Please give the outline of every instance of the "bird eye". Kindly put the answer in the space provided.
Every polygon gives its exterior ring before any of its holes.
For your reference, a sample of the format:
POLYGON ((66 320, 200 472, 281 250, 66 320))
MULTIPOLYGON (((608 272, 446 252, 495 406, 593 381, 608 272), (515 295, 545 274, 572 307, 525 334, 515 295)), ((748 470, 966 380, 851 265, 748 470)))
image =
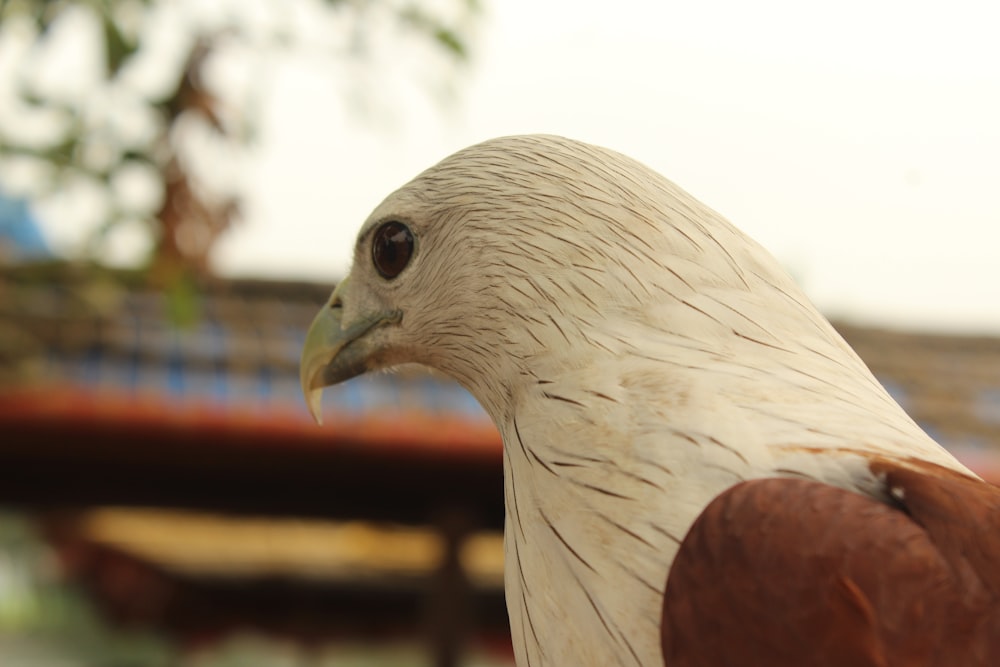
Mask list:
POLYGON ((398 276, 408 264, 413 253, 414 245, 414 238, 412 233, 406 225, 398 221, 389 221, 377 228, 373 236, 372 255, 374 266, 382 277, 390 280, 398 276))

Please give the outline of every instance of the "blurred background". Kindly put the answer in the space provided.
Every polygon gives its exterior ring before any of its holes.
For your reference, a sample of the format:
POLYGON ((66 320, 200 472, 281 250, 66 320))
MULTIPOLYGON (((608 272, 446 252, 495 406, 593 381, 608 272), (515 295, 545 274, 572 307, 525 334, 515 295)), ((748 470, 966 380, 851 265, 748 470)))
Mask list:
POLYGON ((502 587, 502 487, 499 437, 472 398, 441 378, 410 375, 359 378, 327 393, 324 429, 312 425, 298 392, 297 362, 307 324, 349 264, 355 231, 382 197, 437 160, 468 144, 506 133, 551 132, 606 145, 646 162, 716 209, 773 251, 920 425, 986 478, 1000 481, 1000 89, 998 19, 989 3, 842 2, 828 7, 798 2, 607 3, 464 0, 0 0, 0 664, 16 667, 155 667, 512 664, 502 587))

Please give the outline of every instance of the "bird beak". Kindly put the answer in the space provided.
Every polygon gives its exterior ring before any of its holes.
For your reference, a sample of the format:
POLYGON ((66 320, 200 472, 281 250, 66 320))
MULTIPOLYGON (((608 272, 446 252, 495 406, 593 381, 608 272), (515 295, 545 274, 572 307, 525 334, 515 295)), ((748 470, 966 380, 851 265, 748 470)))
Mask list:
POLYGON ((398 323, 401 319, 401 311, 380 312, 360 317, 355 322, 344 322, 342 299, 348 285, 348 278, 338 284, 329 301, 315 317, 307 333, 300 361, 300 378, 302 390, 310 413, 317 423, 322 424, 321 401, 323 388, 357 376, 373 368, 373 359, 382 347, 365 334, 380 325, 387 323, 398 323))

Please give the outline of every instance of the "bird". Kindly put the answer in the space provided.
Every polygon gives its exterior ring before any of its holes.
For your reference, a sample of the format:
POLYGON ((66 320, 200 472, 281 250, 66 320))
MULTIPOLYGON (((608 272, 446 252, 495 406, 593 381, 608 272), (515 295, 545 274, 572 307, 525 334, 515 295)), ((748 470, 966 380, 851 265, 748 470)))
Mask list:
POLYGON ((910 418, 771 254, 724 218, 646 165, 613 150, 553 135, 522 135, 487 140, 446 157, 385 198, 360 227, 351 269, 316 316, 305 338, 299 374, 309 410, 319 420, 323 388, 364 373, 414 364, 451 376, 478 400, 497 427, 503 442, 505 592, 517 666, 887 666, 1000 665, 1000 491, 966 468, 910 418))

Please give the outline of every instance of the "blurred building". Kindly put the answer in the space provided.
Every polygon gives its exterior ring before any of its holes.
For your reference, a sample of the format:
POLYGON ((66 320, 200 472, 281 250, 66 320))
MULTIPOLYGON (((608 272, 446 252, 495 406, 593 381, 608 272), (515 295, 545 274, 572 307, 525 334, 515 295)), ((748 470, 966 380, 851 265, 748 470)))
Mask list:
MULTIPOLYGON (((438 665, 458 664, 463 646, 509 658, 502 590, 502 468, 500 439, 484 413, 467 393, 444 379, 408 373, 363 377, 327 391, 324 428, 309 419, 299 390, 298 359, 305 331, 331 286, 242 280, 206 283, 179 311, 171 296, 145 286, 139 276, 96 272, 62 264, 7 265, 0 278, 0 504, 33 510, 65 567, 119 623, 156 627, 190 642, 207 641, 238 628, 254 628, 307 641, 331 637, 416 637, 433 651, 438 665)), ((1000 481, 1000 339, 892 332, 842 324, 839 328, 901 404, 934 436, 985 477, 1000 481)))

